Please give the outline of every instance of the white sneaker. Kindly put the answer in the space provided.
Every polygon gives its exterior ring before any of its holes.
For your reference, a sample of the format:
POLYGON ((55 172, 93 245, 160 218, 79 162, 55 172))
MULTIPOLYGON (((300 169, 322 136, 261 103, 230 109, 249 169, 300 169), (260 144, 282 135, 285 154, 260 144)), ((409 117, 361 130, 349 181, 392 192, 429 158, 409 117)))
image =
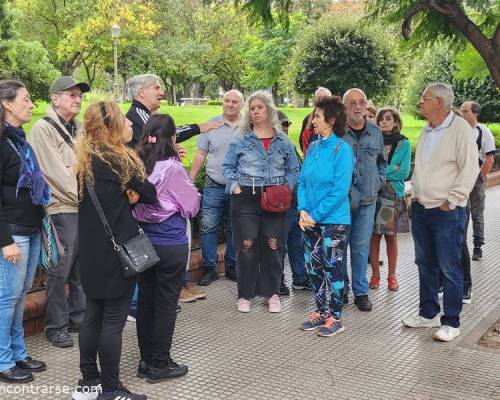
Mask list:
POLYGON ((275 294, 268 300, 269 312, 272 313, 277 313, 281 312, 281 305, 279 297, 277 294, 275 294))
POLYGON ((251 302, 248 300, 244 298, 240 298, 238 301, 238 311, 243 313, 247 313, 250 312, 251 302))
POLYGON ((459 328, 455 328, 448 325, 442 325, 436 332, 433 336, 433 339, 437 341, 447 342, 451 341, 455 338, 460 334, 460 330, 459 328))
POLYGON ((440 319, 441 315, 439 312, 434 318, 430 319, 425 318, 419 315, 415 316, 410 316, 403 319, 402 322, 405 326, 412 328, 423 328, 436 327, 440 327, 441 325, 440 319))
POLYGON ((128 315, 127 317, 127 321, 132 322, 136 323, 134 322, 136 322, 136 318, 131 315, 128 315))

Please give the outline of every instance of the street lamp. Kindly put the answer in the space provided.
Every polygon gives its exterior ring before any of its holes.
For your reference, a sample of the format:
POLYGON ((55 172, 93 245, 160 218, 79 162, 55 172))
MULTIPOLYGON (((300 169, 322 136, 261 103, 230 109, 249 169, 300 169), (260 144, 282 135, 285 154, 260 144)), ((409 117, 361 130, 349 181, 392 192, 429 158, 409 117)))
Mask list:
POLYGON ((111 31, 111 35, 113 39, 114 59, 114 97, 115 101, 119 101, 119 93, 118 72, 118 55, 117 50, 118 44, 118 40, 120 33, 120 29, 121 29, 119 25, 116 24, 112 26, 111 31))

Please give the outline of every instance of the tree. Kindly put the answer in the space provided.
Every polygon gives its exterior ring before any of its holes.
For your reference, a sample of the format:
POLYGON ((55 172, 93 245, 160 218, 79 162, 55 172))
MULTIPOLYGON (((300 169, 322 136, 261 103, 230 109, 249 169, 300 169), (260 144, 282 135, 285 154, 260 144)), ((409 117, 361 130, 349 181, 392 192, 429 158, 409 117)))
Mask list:
POLYGON ((292 59, 292 73, 296 90, 302 94, 310 94, 319 86, 326 86, 335 94, 341 95, 348 89, 354 87, 362 88, 369 97, 375 97, 385 95, 390 89, 397 66, 393 55, 386 44, 377 33, 370 30, 361 30, 357 21, 340 21, 335 18, 328 17, 320 20, 317 24, 309 26, 298 41, 292 59))
POLYGON ((411 35, 416 43, 433 43, 441 36, 451 38, 464 46, 466 42, 470 43, 481 56, 498 87, 500 88, 500 5, 499 1, 475 0, 409 0, 405 1, 393 0, 368 0, 368 8, 372 15, 390 22, 402 22, 402 35, 408 40, 411 35))
POLYGON ((476 100, 481 106, 481 113, 479 118, 481 122, 487 122, 496 123, 500 122, 500 97, 494 81, 490 76, 480 79, 479 78, 464 80, 454 80, 455 102, 458 106, 459 105, 468 100, 476 100))

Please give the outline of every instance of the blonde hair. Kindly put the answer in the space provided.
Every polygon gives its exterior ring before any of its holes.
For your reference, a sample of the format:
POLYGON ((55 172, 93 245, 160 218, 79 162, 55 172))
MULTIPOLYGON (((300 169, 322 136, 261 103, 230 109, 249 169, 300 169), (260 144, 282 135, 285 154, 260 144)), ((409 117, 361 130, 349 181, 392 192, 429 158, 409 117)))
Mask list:
POLYGON ((243 107, 244 113, 242 118, 242 122, 240 126, 240 132, 244 135, 252 128, 253 124, 251 120, 251 114, 250 109, 252 101, 256 100, 260 100, 266 106, 268 118, 268 122, 271 128, 276 132, 281 131, 279 127, 279 122, 277 109, 274 103, 272 95, 264 91, 260 90, 251 94, 243 107))
POLYGON ((111 170, 119 176, 122 190, 126 190, 126 185, 134 176, 143 181, 147 178, 144 166, 137 154, 125 144, 123 139, 125 130, 129 129, 126 125, 126 119, 115 102, 99 102, 90 105, 84 115, 83 132, 78 139, 75 149, 77 161, 76 165, 80 187, 79 193, 82 198, 85 177, 89 177, 92 183, 94 179, 92 168, 92 159, 99 159, 109 166, 111 170))

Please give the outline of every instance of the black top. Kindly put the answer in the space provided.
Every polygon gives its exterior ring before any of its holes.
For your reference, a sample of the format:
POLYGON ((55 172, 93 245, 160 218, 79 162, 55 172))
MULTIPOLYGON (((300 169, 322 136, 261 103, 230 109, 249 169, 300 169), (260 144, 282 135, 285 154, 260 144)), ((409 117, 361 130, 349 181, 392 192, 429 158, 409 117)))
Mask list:
MULTIPOLYGON (((133 124, 132 128, 133 132, 133 138, 128 144, 129 147, 135 148, 142 137, 144 132, 143 133, 144 126, 149 119, 151 113, 146 106, 137 100, 133 100, 132 104, 126 116, 133 124)), ((184 125, 176 128, 176 142, 180 143, 200 133, 199 125, 193 124, 191 125, 184 125)))
MULTIPOLYGON (((43 207, 38 205, 34 205, 28 188, 21 188, 16 196, 17 181, 18 183, 21 163, 19 156, 7 141, 10 135, 4 130, 0 142, 0 245, 1 248, 14 243, 12 236, 13 234, 11 225, 18 225, 22 227, 35 228, 40 228, 43 215, 43 207)), ((16 229, 16 234, 22 234, 20 229, 16 229)))
MULTIPOLYGON (((125 291, 130 289, 135 282, 135 278, 124 278, 120 263, 112 244, 105 232, 104 227, 85 187, 79 207, 79 225, 78 229, 79 241, 79 265, 81 282, 86 295, 91 298, 114 298, 122 296, 125 291)), ((138 225, 132 214, 127 195, 122 189, 119 177, 102 161, 94 159, 92 163, 94 178, 94 189, 110 225, 117 243, 122 243, 130 239, 138 234, 138 225)), ((154 203, 156 199, 156 191, 153 185, 148 181, 142 182, 134 178, 126 186, 136 191, 140 197, 139 202, 146 203, 154 203)))

